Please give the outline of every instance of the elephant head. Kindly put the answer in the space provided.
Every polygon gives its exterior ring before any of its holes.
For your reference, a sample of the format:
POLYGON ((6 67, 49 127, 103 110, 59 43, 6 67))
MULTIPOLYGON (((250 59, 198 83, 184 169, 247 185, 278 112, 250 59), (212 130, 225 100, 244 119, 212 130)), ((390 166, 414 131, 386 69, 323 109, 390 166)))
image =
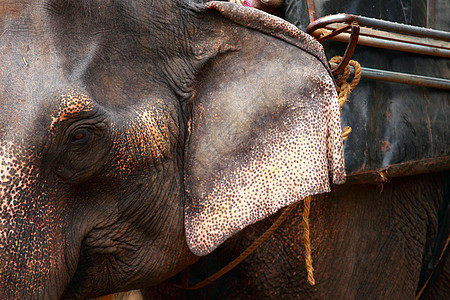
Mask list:
POLYGON ((345 180, 336 93, 321 46, 308 36, 282 20, 252 9, 219 2, 198 5, 183 1, 76 0, 14 1, 2 0, 0 4, 0 258, 0 299, 85 298, 159 283, 213 250, 230 236, 247 226, 306 196, 330 191, 330 184, 345 180))

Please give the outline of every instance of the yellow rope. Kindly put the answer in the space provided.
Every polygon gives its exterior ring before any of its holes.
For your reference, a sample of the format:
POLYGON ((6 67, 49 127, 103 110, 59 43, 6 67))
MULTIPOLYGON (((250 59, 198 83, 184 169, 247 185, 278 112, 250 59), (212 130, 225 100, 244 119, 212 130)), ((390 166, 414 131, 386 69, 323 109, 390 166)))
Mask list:
POLYGON ((312 265, 312 261, 310 241, 310 237, 309 233, 310 233, 309 221, 310 205, 311 197, 309 196, 304 199, 304 207, 302 215, 303 219, 303 239, 305 247, 305 263, 307 271, 308 277, 308 283, 311 285, 315 285, 315 280, 313 274, 314 269, 312 265))
MULTIPOLYGON (((349 95, 359 83, 361 76, 361 69, 360 64, 356 61, 350 60, 348 65, 344 69, 343 73, 339 75, 336 81, 336 89, 339 94, 338 97, 340 112, 342 115, 342 107, 347 101, 349 95), (354 67, 355 73, 353 79, 350 83, 346 82, 350 75, 350 65, 354 67)), ((305 263, 307 270, 309 285, 315 285, 315 280, 313 274, 314 269, 312 265, 312 259, 310 241, 310 235, 309 218, 311 197, 306 197, 304 200, 304 208, 302 216, 303 218, 303 239, 305 247, 305 263)), ((344 142, 347 138, 352 130, 350 126, 345 126, 342 135, 344 142)), ((340 63, 343 57, 335 56, 330 61, 330 63, 340 63)), ((322 36, 326 34, 326 32, 322 30, 319 35, 322 36)))
MULTIPOLYGON (((358 84, 361 78, 361 69, 360 64, 356 61, 350 60, 348 65, 345 67, 343 72, 339 75, 336 81, 336 89, 339 94, 338 96, 339 102, 340 113, 342 114, 342 109, 343 105, 347 102, 349 94, 351 93, 358 84), (346 82, 350 75, 350 66, 353 66, 355 70, 355 75, 350 83, 346 82)), ((349 135, 352 130, 349 126, 344 127, 342 136, 344 141, 348 138, 349 135)), ((333 63, 338 63, 342 60, 342 56, 335 56, 328 62, 333 63)))
POLYGON ((328 30, 327 30, 324 28, 320 28, 318 29, 313 32, 314 37, 318 40, 328 35, 328 30))

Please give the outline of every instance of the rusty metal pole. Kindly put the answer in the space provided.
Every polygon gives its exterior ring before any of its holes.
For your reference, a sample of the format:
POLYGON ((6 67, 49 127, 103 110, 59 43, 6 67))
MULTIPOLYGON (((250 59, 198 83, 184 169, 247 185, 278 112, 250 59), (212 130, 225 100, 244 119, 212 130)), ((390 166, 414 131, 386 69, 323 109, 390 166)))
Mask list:
POLYGON ((320 37, 320 41, 327 39, 349 43, 353 36, 347 32, 339 32, 342 28, 337 27, 340 23, 361 25, 361 31, 358 40, 358 44, 373 47, 402 51, 420 54, 450 58, 450 32, 408 25, 348 14, 337 14, 323 17, 309 24, 307 28, 307 32, 318 38, 318 34, 313 31, 324 27, 329 33, 323 37, 320 37), (375 30, 372 28, 383 29, 381 30, 375 30))
MULTIPOLYGON (((364 78, 382 81, 393 82, 412 85, 434 88, 450 90, 450 79, 431 77, 411 74, 382 70, 364 67, 361 67, 361 77, 364 78)), ((351 75, 354 75, 354 69, 352 66, 350 70, 351 75)), ((331 64, 333 68, 333 66, 337 66, 337 64, 331 64)))
POLYGON ((427 28, 398 23, 382 20, 361 16, 356 16, 357 22, 362 26, 372 27, 377 28, 383 30, 396 32, 405 34, 409 34, 419 36, 432 38, 446 41, 450 41, 450 32, 427 28))

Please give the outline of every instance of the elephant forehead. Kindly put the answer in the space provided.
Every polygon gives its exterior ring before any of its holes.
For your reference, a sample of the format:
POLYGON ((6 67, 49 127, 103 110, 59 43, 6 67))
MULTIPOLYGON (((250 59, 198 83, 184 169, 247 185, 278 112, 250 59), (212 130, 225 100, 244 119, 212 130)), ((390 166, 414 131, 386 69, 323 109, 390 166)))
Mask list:
POLYGON ((51 128, 52 128, 58 123, 68 119, 79 114, 83 112, 88 112, 94 109, 94 104, 88 95, 82 93, 77 91, 72 91, 67 93, 61 94, 59 98, 57 111, 52 115, 52 119, 51 128))

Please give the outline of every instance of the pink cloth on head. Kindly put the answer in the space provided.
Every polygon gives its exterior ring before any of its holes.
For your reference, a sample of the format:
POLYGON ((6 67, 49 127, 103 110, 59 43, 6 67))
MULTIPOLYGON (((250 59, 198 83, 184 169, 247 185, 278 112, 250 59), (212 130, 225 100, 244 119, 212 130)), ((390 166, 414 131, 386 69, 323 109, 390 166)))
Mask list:
POLYGON ((281 8, 273 8, 268 6, 264 4, 259 0, 244 0, 243 5, 243 6, 255 8, 277 16, 282 16, 281 8))
POLYGON ((252 7, 254 7, 258 6, 258 5, 260 1, 258 0, 245 0, 243 4, 245 6, 252 7))

